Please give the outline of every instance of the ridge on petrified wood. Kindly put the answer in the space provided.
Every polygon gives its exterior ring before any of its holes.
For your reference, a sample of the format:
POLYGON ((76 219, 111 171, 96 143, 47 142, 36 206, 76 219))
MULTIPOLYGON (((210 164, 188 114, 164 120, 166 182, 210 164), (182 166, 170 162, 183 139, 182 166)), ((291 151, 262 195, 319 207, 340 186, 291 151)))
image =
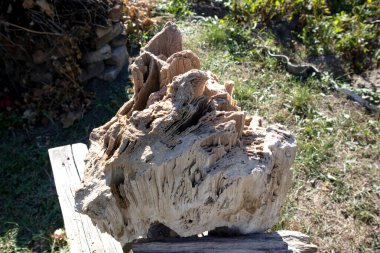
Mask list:
POLYGON ((291 181, 291 166, 295 156, 296 146, 294 138, 279 125, 263 127, 261 119, 250 117, 238 107, 232 97, 233 86, 230 82, 221 86, 213 74, 200 71, 199 58, 190 51, 182 51, 181 35, 175 24, 169 23, 147 45, 131 67, 134 86, 134 97, 121 108, 109 122, 93 131, 90 136, 91 146, 87 157, 85 176, 81 187, 76 193, 76 207, 78 211, 89 215, 101 230, 109 233, 123 244, 132 241, 140 236, 148 238, 157 227, 163 226, 171 230, 171 235, 190 236, 220 227, 229 227, 244 234, 266 230, 277 222, 280 208, 284 201, 291 181))

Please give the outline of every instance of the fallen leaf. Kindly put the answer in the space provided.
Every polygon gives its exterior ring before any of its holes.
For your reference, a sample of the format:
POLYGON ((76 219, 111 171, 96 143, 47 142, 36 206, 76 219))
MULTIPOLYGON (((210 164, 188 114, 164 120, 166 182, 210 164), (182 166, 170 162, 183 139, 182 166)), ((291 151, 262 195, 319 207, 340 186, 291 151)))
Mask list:
POLYGON ((36 5, 35 4, 34 0, 24 0, 22 6, 24 7, 22 8, 28 9, 32 8, 36 5))
POLYGON ((154 25, 154 21, 151 19, 146 17, 143 21, 142 23, 145 28, 148 28, 154 25))
POLYGON ((139 11, 136 7, 132 5, 129 10, 129 15, 132 20, 137 19, 139 15, 139 11))
POLYGON ((41 9, 46 14, 51 17, 55 16, 54 15, 54 9, 51 4, 50 4, 45 0, 37 0, 36 3, 41 9))

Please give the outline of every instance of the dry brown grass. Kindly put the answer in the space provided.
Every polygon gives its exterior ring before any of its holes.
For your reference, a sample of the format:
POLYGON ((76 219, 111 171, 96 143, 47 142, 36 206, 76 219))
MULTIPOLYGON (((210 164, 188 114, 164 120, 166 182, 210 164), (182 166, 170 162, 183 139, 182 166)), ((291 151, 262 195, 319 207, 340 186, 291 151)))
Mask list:
MULTIPOLYGON (((379 250, 380 218, 380 191, 379 186, 380 172, 379 133, 379 121, 373 116, 367 114, 363 109, 344 98, 331 95, 317 102, 318 112, 326 115, 330 118, 337 118, 332 131, 331 135, 320 137, 330 139, 333 143, 328 161, 319 164, 321 174, 327 178, 308 177, 303 162, 298 160, 294 166, 297 171, 296 181, 289 197, 289 201, 294 208, 292 215, 289 220, 283 220, 285 228, 301 230, 311 235, 313 242, 319 246, 322 252, 375 252, 379 250)), ((298 132, 297 134, 301 139, 303 135, 296 127, 293 131, 298 132)))

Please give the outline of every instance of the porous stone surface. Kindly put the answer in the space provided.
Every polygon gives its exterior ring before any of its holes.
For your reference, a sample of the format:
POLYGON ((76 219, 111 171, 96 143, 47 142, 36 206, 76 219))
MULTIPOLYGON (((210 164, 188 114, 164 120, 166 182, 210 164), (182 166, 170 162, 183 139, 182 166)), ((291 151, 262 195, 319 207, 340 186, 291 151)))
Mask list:
POLYGON ((169 22, 142 50, 140 55, 131 66, 134 89, 134 97, 122 106, 114 117, 106 124, 93 130, 90 137, 90 150, 86 160, 85 174, 81 187, 76 193, 76 210, 90 216, 92 220, 101 230, 109 233, 123 244, 130 242, 139 237, 149 237, 159 226, 169 230, 164 234, 170 235, 189 236, 222 227, 228 227, 242 234, 267 230, 278 221, 280 208, 284 202, 291 182, 291 166, 295 157, 296 145, 295 138, 280 125, 264 126, 261 118, 250 116, 239 108, 232 96, 233 86, 231 82, 222 85, 212 73, 201 71, 199 58, 190 51, 182 50, 181 34, 175 25, 169 22))

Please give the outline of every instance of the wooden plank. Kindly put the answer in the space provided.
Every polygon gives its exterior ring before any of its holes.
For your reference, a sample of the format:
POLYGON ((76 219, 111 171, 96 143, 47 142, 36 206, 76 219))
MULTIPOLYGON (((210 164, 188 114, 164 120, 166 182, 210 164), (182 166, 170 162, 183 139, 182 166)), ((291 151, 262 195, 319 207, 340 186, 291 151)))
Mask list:
MULTIPOLYGON (((102 243, 102 247, 105 249, 109 249, 108 253, 109 252, 122 252, 120 243, 115 240, 112 236, 107 233, 102 233, 97 229, 90 229, 95 226, 92 223, 90 219, 86 219, 87 223, 85 224, 86 226, 85 231, 89 231, 91 233, 92 237, 96 239, 99 238, 100 242, 102 243)), ((81 181, 82 179, 84 174, 85 164, 85 158, 88 152, 87 146, 85 144, 79 143, 77 144, 73 144, 72 147, 72 151, 77 170, 80 178, 81 181)))
POLYGON ((92 223, 89 217, 76 212, 74 208, 75 203, 74 198, 75 190, 79 187, 84 171, 84 160, 85 156, 88 151, 86 146, 83 144, 76 144, 49 149, 49 156, 52 167, 59 200, 63 216, 70 249, 70 252, 75 253, 109 253, 114 252, 119 253, 123 252, 121 245, 109 235, 101 233, 92 223))
POLYGON ((151 241, 147 240, 132 245, 133 253, 172 253, 176 252, 189 253, 204 253, 208 252, 219 253, 225 253, 229 252, 240 253, 270 253, 268 252, 285 253, 291 252, 298 253, 313 253, 317 252, 317 246, 310 244, 309 237, 301 233, 293 231, 278 231, 280 232, 268 233, 260 233, 240 236, 228 237, 215 237, 211 236, 199 238, 175 238, 165 239, 158 241, 151 241))
POLYGON ((82 143, 78 143, 76 144, 72 144, 71 146, 72 152, 74 159, 76 167, 80 180, 82 180, 84 175, 85 165, 85 158, 88 152, 88 149, 86 145, 82 143))

